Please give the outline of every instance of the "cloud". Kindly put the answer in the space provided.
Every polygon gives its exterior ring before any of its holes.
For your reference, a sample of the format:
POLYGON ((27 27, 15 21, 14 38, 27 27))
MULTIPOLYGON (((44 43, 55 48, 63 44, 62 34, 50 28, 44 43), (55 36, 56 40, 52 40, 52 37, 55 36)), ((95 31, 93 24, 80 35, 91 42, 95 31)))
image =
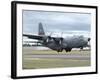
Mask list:
POLYGON ((65 12, 67 13, 63 12, 54 12, 38 11, 28 11, 24 10, 23 13, 23 33, 30 33, 34 34, 38 33, 38 25, 40 21, 43 25, 43 27, 46 33, 49 32, 57 32, 61 33, 62 32, 66 33, 70 31, 71 32, 75 31, 80 32, 78 31, 83 32, 90 32, 91 30, 91 14, 81 13, 71 13, 67 12, 69 13, 65 12))

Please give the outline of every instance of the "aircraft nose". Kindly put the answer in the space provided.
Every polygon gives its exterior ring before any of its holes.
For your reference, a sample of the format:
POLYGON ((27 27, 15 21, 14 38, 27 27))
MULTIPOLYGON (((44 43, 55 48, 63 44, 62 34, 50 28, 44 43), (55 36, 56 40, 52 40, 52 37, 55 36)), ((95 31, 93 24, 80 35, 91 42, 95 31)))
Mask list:
POLYGON ((88 38, 88 41, 90 41, 90 38, 88 38))
POLYGON ((86 41, 88 46, 90 46, 90 42, 91 38, 87 38, 87 40, 86 41))
POLYGON ((88 42, 92 39, 88 38, 84 38, 85 39, 83 40, 88 42))

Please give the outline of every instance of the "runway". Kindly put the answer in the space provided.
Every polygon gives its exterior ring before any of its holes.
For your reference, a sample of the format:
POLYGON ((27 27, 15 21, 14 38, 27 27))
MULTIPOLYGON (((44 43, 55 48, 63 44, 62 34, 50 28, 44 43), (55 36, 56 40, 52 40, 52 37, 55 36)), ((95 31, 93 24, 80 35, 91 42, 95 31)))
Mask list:
POLYGON ((67 54, 65 50, 62 52, 57 53, 56 51, 52 50, 44 49, 40 47, 39 46, 38 50, 32 47, 23 47, 23 51, 21 52, 23 52, 22 57, 23 69, 34 69, 49 68, 53 68, 68 67, 77 67, 90 66, 91 64, 91 54, 90 50, 78 51, 80 50, 72 50, 71 52, 67 52, 67 54))
POLYGON ((32 55, 33 54, 29 55, 23 56, 28 59, 38 58, 42 58, 55 59, 72 59, 85 60, 89 60, 90 59, 90 55, 76 54, 34 54, 32 55))

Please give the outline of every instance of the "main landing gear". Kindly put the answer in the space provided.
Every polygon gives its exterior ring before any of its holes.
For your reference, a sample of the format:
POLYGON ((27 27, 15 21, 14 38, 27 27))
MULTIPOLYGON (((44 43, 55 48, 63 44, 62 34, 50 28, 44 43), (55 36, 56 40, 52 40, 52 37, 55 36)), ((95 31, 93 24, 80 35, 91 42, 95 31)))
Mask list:
POLYGON ((67 52, 69 52, 73 49, 70 48, 66 48, 65 51, 67 52))
POLYGON ((60 49, 56 51, 58 52, 58 53, 63 51, 63 49, 60 49))
MULTIPOLYGON (((69 52, 73 49, 71 48, 66 48, 65 51, 67 52, 69 52)), ((63 51, 63 49, 60 49, 56 51, 58 52, 58 53, 63 51)))

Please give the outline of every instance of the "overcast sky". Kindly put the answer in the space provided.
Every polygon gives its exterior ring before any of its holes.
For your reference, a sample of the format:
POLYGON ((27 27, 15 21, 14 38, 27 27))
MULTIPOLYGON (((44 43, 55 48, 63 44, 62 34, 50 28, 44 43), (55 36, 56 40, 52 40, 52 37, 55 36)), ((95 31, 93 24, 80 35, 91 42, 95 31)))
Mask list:
POLYGON ((31 11, 23 10, 23 33, 25 33, 38 34, 38 24, 41 22, 43 26, 44 30, 47 34, 50 34, 51 32, 54 33, 62 33, 63 31, 63 34, 73 34, 77 33, 78 34, 83 34, 88 35, 90 34, 91 26, 91 14, 81 13, 75 13, 67 12, 69 13, 65 12, 67 13, 61 12, 54 12, 38 11, 31 11))

